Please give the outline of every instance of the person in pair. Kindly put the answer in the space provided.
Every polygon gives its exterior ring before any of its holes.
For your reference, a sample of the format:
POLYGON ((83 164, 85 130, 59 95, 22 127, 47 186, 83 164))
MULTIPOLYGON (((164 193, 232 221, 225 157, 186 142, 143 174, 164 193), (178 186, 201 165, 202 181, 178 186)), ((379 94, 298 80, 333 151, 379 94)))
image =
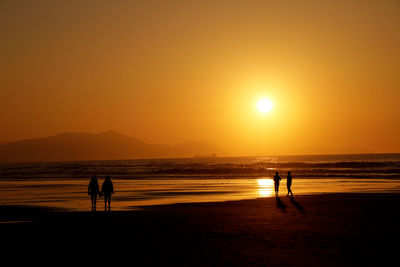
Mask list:
POLYGON ((287 180, 287 188, 288 192, 287 194, 288 198, 290 193, 291 194, 290 197, 293 197, 293 194, 291 188, 292 182, 292 178, 291 173, 292 172, 288 171, 287 180))
POLYGON ((105 210, 106 211, 110 211, 111 197, 114 193, 114 189, 113 184, 111 180, 110 176, 106 176, 106 178, 103 183, 102 186, 101 192, 101 196, 104 196, 105 210), (108 205, 108 210, 107 207, 107 203, 108 205))
POLYGON ((91 198, 91 204, 92 212, 96 211, 97 196, 99 196, 100 198, 101 195, 97 178, 96 176, 93 176, 90 181, 88 188, 88 194, 91 198))
POLYGON ((277 171, 274 177, 274 181, 275 193, 276 197, 278 197, 279 186, 281 178, 280 177, 278 172, 277 171))

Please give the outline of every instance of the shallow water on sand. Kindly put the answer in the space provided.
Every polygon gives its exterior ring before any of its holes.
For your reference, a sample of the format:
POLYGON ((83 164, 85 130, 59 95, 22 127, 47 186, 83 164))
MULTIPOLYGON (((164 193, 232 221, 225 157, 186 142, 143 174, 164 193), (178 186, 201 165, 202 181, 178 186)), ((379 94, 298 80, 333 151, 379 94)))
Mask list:
MULTIPOLYGON (((274 195, 272 178, 277 170, 282 176, 280 195, 286 195, 286 171, 291 171, 294 178, 292 188, 294 194, 310 194, 351 192, 400 192, 400 154, 372 154, 370 155, 329 155, 307 156, 249 157, 162 159, 64 162, 0 163, 0 205, 36 205, 77 210, 90 210, 90 201, 87 191, 90 176, 100 175, 99 184, 101 185, 105 175, 111 175, 115 189, 112 205, 112 210, 123 210, 142 206, 186 202, 222 201, 267 197, 274 195)), ((97 208, 104 209, 104 202, 99 198, 97 208)))
MULTIPOLYGON (((191 202, 208 202, 247 199, 274 196, 273 180, 269 177, 261 177, 246 179, 113 179, 115 193, 112 203, 112 210, 122 210, 138 208, 142 206, 191 202)), ((25 179, 18 180, 0 180, 0 189, 1 193, 0 205, 25 205, 44 206, 81 211, 87 211, 91 209, 90 199, 87 193, 88 179, 43 179, 39 180, 25 179)), ((293 179, 292 190, 294 194, 347 193, 365 193, 400 192, 400 180, 386 179, 293 179)), ((286 187, 286 179, 281 180, 279 196, 285 196, 287 192, 286 187)), ((97 207, 99 211, 104 208, 103 199, 98 199, 97 207)), ((103 180, 99 179, 100 186, 103 180)))

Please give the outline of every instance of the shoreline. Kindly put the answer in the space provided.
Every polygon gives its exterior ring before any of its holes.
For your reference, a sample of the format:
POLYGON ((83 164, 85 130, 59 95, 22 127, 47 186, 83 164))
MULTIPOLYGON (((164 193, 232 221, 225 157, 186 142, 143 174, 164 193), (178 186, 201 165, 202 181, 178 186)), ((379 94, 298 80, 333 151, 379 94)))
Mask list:
POLYGON ((345 198, 365 199, 367 200, 385 198, 399 198, 400 202, 400 193, 396 191, 394 192, 343 192, 303 193, 295 194, 292 198, 283 194, 278 196, 267 196, 263 197, 239 199, 215 201, 183 202, 148 205, 134 205, 122 210, 113 210, 111 204, 111 211, 106 213, 103 209, 103 199, 98 199, 98 203, 96 212, 92 212, 90 209, 90 199, 86 200, 88 201, 87 210, 76 210, 68 208, 48 206, 44 205, 4 205, 0 204, 0 223, 8 223, 7 218, 16 216, 19 218, 26 218, 26 220, 17 220, 17 222, 33 222, 32 217, 39 217, 43 215, 60 214, 80 215, 84 216, 89 215, 105 215, 107 216, 127 214, 132 213, 149 212, 159 210, 170 210, 176 208, 197 208, 203 206, 212 207, 210 206, 233 205, 243 205, 247 203, 253 204, 256 202, 270 202, 277 199, 290 201, 303 200, 314 198, 318 199, 319 197, 332 199, 336 198, 339 200, 345 198), (27 216, 21 216, 21 214, 25 214, 27 216))
MULTIPOLYGON (((129 210, 132 206, 136 209, 148 206, 181 203, 213 202, 252 199, 263 197, 269 197, 274 195, 273 180, 265 177, 261 177, 257 179, 215 179, 167 180, 114 180, 115 194, 112 198, 112 206, 114 210, 129 210)), ((0 205, 26 205, 58 208, 76 211, 90 211, 90 198, 87 194, 87 180, 69 180, 45 181, 32 181, 12 182, 0 181, 0 186, 2 190, 2 197, 0 201, 0 205)), ((297 179, 293 182, 292 189, 296 196, 341 193, 400 193, 400 180, 354 179, 297 179)), ((286 183, 283 178, 280 193, 283 198, 286 194, 286 183)), ((98 198, 97 206, 98 210, 104 208, 104 199, 98 198)))

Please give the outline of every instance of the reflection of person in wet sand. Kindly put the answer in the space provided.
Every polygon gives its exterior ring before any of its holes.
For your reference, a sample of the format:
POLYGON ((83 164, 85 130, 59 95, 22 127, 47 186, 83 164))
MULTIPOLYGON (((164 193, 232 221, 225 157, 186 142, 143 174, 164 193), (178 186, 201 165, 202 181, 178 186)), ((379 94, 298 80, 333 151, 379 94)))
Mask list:
POLYGON ((110 176, 107 176, 104 182, 103 182, 101 191, 101 195, 104 195, 105 209, 106 212, 107 210, 107 202, 108 204, 108 211, 110 211, 111 195, 114 194, 114 190, 112 181, 111 180, 110 176))
POLYGON ((94 175, 91 179, 91 180, 88 187, 88 195, 92 196, 91 197, 92 211, 96 211, 97 194, 98 195, 100 196, 100 192, 97 177, 95 176, 94 175))
POLYGON ((279 186, 281 178, 280 177, 277 171, 275 177, 274 175, 274 180, 275 192, 276 196, 278 196, 279 186))
POLYGON ((292 182, 292 178, 291 173, 292 172, 288 171, 287 180, 287 189, 288 191, 287 196, 289 196, 289 192, 293 198, 293 194, 291 188, 292 182))

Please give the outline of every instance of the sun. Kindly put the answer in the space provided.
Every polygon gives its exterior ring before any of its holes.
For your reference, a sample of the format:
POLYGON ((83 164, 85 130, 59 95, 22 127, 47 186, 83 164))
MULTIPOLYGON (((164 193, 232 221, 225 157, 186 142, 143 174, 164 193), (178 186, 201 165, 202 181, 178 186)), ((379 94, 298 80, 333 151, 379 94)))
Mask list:
POLYGON ((269 113, 273 108, 273 103, 270 99, 264 98, 263 98, 259 100, 257 104, 257 109, 258 107, 259 112, 264 113, 269 113))

